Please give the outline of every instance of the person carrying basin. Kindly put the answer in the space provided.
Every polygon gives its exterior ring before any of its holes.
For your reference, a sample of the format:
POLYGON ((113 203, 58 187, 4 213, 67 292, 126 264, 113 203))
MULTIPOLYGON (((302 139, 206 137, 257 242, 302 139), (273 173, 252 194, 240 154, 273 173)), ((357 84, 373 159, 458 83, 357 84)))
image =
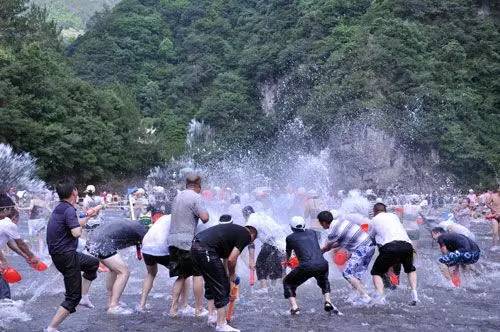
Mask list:
POLYGON ((466 266, 470 266, 474 264, 479 260, 481 251, 476 243, 468 237, 461 234, 451 232, 447 232, 441 227, 435 227, 432 231, 432 236, 437 242, 439 244, 442 255, 439 259, 441 266, 441 270, 446 279, 451 281, 455 287, 460 287, 460 267, 465 270, 466 266))
POLYGON ((64 181, 58 184, 56 188, 60 201, 53 211, 49 220, 47 227, 47 244, 49 253, 56 268, 63 275, 65 288, 65 299, 55 314, 46 330, 48 332, 57 332, 57 328, 70 314, 75 312, 78 304, 91 308, 94 308, 89 299, 88 293, 92 281, 96 279, 99 261, 91 256, 77 252, 78 240, 82 233, 82 228, 93 216, 92 214, 84 218, 79 220, 76 211, 75 207, 78 201, 78 191, 75 185, 70 181, 64 181))
POLYGON ((375 242, 379 248, 379 254, 376 259, 371 271, 373 282, 377 295, 374 299, 374 304, 383 305, 386 303, 384 293, 384 287, 383 276, 393 267, 401 264, 408 276, 408 280, 412 291, 412 298, 411 305, 417 305, 419 302, 417 290, 417 278, 416 269, 413 263, 414 257, 414 249, 407 233, 397 215, 393 213, 388 213, 385 204, 381 203, 376 203, 373 208, 373 212, 374 216, 370 224, 369 235, 375 242))
POLYGON ((86 248, 90 254, 99 259, 101 263, 109 269, 107 276, 106 285, 108 294, 107 313, 117 315, 126 315, 134 312, 119 300, 127 284, 130 273, 127 265, 121 256, 118 251, 129 247, 136 246, 138 259, 142 259, 140 248, 143 239, 147 231, 147 227, 138 221, 112 221, 99 226, 90 234, 86 244, 86 248))
POLYGON ((287 262, 291 257, 293 251, 299 262, 299 265, 286 275, 283 281, 284 297, 289 300, 290 306, 290 314, 295 315, 300 314, 300 309, 297 303, 296 296, 296 292, 297 288, 311 278, 315 278, 323 294, 324 300, 324 311, 331 312, 339 315, 343 314, 331 303, 330 292, 330 284, 328 279, 329 267, 328 263, 324 258, 318 243, 318 237, 316 232, 305 228, 305 218, 298 216, 291 218, 290 225, 293 233, 287 236, 286 241, 286 248, 287 262))
POLYGON ((192 241, 191 254, 195 267, 203 277, 205 284, 205 297, 208 301, 209 315, 208 324, 216 324, 216 331, 226 331, 239 332, 239 330, 234 328, 227 324, 226 317, 227 304, 229 304, 231 284, 239 284, 239 279, 235 274, 237 260, 244 248, 254 241, 257 236, 257 230, 251 226, 241 226, 232 223, 230 218, 225 215, 220 224, 209 228, 197 234, 192 241))
MULTIPOLYGON (((19 220, 19 215, 14 202, 7 194, 3 193, 0 196, 0 273, 8 267, 8 262, 1 252, 1 250, 6 245, 12 250, 25 259, 29 265, 37 264, 39 262, 38 258, 34 255, 28 246, 20 236, 17 224, 19 220)), ((8 284, 0 274, 0 299, 11 298, 10 288, 8 284)))
POLYGON ((255 212, 252 206, 246 206, 242 211, 244 217, 246 221, 246 225, 252 226, 258 230, 259 234, 258 239, 263 243, 255 262, 255 246, 253 243, 248 247, 249 253, 249 269, 255 270, 260 284, 260 288, 254 292, 263 294, 268 292, 268 278, 272 282, 283 278, 284 270, 282 263, 284 259, 284 247, 286 234, 282 231, 281 226, 276 223, 272 218, 263 212, 255 212), (281 249, 278 247, 281 241, 281 249))
POLYGON ((209 215, 200 196, 201 188, 201 176, 190 172, 186 177, 186 189, 177 194, 173 202, 172 209, 172 213, 168 239, 170 259, 170 264, 169 268, 171 277, 177 277, 172 290, 172 303, 169 314, 174 317, 177 316, 179 305, 179 298, 184 288, 188 286, 186 283, 189 277, 193 277, 193 291, 195 299, 195 316, 203 316, 209 313, 203 307, 203 279, 198 271, 194 269, 190 251, 198 220, 201 220, 205 225, 209 220, 209 215))
POLYGON ((359 225, 352 223, 347 220, 343 220, 335 219, 331 212, 327 211, 323 211, 318 214, 319 223, 328 232, 326 245, 322 248, 322 252, 326 252, 332 249, 336 250, 341 249, 346 250, 351 254, 342 273, 343 276, 358 293, 358 298, 353 300, 353 304, 358 305, 366 305, 371 302, 371 298, 366 291, 361 278, 368 268, 375 251, 375 246, 368 234, 361 229, 359 225))

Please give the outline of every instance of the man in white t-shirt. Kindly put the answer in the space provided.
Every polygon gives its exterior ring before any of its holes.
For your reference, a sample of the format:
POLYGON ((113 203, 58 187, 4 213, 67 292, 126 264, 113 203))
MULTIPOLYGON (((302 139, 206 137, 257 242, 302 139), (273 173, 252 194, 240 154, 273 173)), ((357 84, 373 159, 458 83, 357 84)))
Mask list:
MULTIPOLYGON (((34 264, 38 263, 38 259, 31 251, 27 245, 22 239, 19 233, 17 225, 19 214, 12 199, 5 194, 0 194, 0 250, 7 244, 9 248, 21 256, 25 258, 28 264, 34 264)), ((0 277, 0 299, 5 298, 10 298, 10 288, 3 278, 0 277)), ((0 271, 9 266, 8 263, 4 256, 0 254, 0 271)))
POLYGON ((382 203, 376 203, 373 208, 374 216, 370 225, 370 235, 379 247, 379 254, 372 268, 371 273, 378 296, 374 301, 378 304, 385 304, 383 275, 387 273, 391 267, 398 264, 402 264, 405 272, 408 276, 409 283, 412 290, 412 295, 413 299, 410 305, 415 305, 419 302, 416 288, 417 284, 416 279, 417 279, 416 270, 413 264, 413 259, 414 249, 407 233, 396 214, 386 212, 386 206, 382 203))

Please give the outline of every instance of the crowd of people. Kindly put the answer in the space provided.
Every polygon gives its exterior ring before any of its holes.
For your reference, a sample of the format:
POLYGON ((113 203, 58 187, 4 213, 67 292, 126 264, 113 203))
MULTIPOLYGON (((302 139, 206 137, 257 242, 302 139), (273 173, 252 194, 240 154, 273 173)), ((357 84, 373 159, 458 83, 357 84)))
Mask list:
MULTIPOLYGON (((482 255, 470 224, 479 218, 489 220, 492 226, 492 250, 498 250, 498 224, 500 220, 500 190, 488 191, 478 195, 471 189, 466 197, 433 194, 426 195, 397 195, 390 191, 358 190, 323 194, 315 189, 258 187, 251 191, 238 193, 230 188, 202 187, 202 178, 194 173, 186 175, 185 188, 153 186, 132 189, 124 199, 117 194, 104 193, 98 195, 93 185, 87 186, 82 201, 75 185, 70 182, 59 182, 54 192, 30 193, 14 191, 0 195, 0 249, 6 246, 21 256, 31 265, 37 264, 47 252, 54 266, 64 279, 65 297, 45 331, 56 332, 64 320, 80 306, 94 308, 88 292, 99 271, 106 272, 107 314, 124 315, 148 310, 147 300, 161 264, 168 270, 170 277, 176 278, 172 288, 172 300, 168 314, 172 317, 188 315, 207 318, 207 322, 218 331, 239 331, 229 325, 230 311, 227 306, 237 298, 231 290, 238 287, 242 276, 249 279, 255 293, 265 294, 274 285, 281 285, 284 298, 290 302, 290 315, 300 315, 301 311, 297 297, 297 288, 313 277, 322 292, 323 308, 328 313, 342 315, 331 299, 329 276, 331 256, 354 293, 348 301, 355 306, 385 305, 385 287, 397 288, 401 271, 405 271, 411 291, 410 305, 418 306, 417 275, 414 260, 417 249, 414 242, 420 235, 415 230, 425 226, 442 251, 438 260, 442 274, 455 287, 459 287, 462 273, 479 273, 474 267, 482 255), (135 309, 120 301, 131 272, 119 250, 135 246, 137 258, 145 262, 145 275, 140 301, 135 309), (29 234, 37 253, 32 251, 18 231, 19 211, 27 211, 29 234), (128 217, 107 221, 102 212, 106 209, 115 208, 128 217), (375 293, 369 292, 363 281, 369 267, 375 293), (194 297, 194 308, 188 304, 191 286, 194 297), (204 306, 203 296, 208 301, 207 310, 204 306)), ((0 298, 11 298, 9 285, 0 277, 0 298)), ((0 269, 5 269, 9 264, 0 250, 0 269)))

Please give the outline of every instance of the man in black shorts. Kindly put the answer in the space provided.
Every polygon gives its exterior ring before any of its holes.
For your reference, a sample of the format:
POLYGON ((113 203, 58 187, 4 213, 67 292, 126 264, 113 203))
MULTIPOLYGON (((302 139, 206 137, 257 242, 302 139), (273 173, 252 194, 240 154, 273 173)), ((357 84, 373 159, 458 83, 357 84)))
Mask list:
POLYGON ((90 254, 96 257, 110 270, 107 275, 108 307, 107 314, 122 315, 127 315, 133 313, 131 309, 120 304, 120 298, 127 283, 130 273, 127 265, 117 251, 128 247, 135 246, 140 250, 141 243, 147 231, 145 226, 138 221, 130 221, 124 220, 122 221, 114 221, 102 224, 96 228, 91 234, 87 242, 86 247, 90 254))
POLYGON ((398 264, 402 264, 405 272, 408 276, 409 283, 412 290, 412 298, 411 305, 415 305, 419 302, 416 288, 417 284, 417 279, 416 270, 413 264, 413 259, 414 249, 406 231, 396 214, 386 212, 386 206, 382 203, 376 203, 373 208, 374 216, 370 225, 370 235, 379 247, 379 254, 372 268, 371 273, 374 285, 378 295, 374 300, 375 303, 381 305, 385 304, 383 275, 387 273, 391 267, 398 264))
POLYGON ((170 264, 169 268, 171 277, 178 277, 172 289, 172 303, 170 311, 170 316, 175 317, 178 311, 180 295, 187 286, 186 282, 189 277, 193 276, 193 289, 195 300, 195 316, 202 316, 208 313, 203 307, 203 279, 200 275, 193 267, 190 250, 195 231, 199 219, 205 224, 209 219, 209 215, 200 196, 201 188, 201 177, 194 174, 189 174, 186 178, 186 189, 178 194, 175 198, 172 207, 172 213, 168 239, 170 258, 170 264))
POLYGON ((244 248, 255 240, 257 233, 256 228, 249 226, 245 227, 230 223, 225 223, 214 226, 197 234, 193 240, 191 250, 191 254, 197 270, 202 274, 205 282, 205 297, 208 301, 209 313, 209 324, 216 323, 216 331, 229 331, 238 332, 239 330, 233 328, 227 324, 226 317, 226 307, 229 302, 230 296, 230 282, 236 282, 235 270, 238 257, 244 248), (215 317, 215 309, 217 309, 216 320, 215 317))
POLYGON ((286 237, 286 248, 287 262, 290 258, 293 250, 299 262, 299 266, 294 269, 283 278, 284 297, 289 300, 291 307, 290 311, 293 316, 301 313, 296 300, 296 289, 309 279, 314 277, 322 291, 324 298, 324 310, 328 312, 332 312, 339 315, 342 315, 338 309, 332 305, 330 295, 330 284, 328 278, 329 269, 328 262, 324 259, 323 254, 319 246, 318 237, 316 232, 305 228, 305 219, 299 216, 296 216, 292 218, 290 223, 293 233, 286 237))
POLYGON ((53 211, 47 226, 47 243, 49 253, 57 270, 63 275, 65 288, 65 300, 61 305, 52 320, 46 331, 49 332, 56 332, 59 326, 69 314, 76 311, 76 307, 79 303, 88 307, 93 307, 88 298, 88 293, 91 283, 97 276, 97 270, 100 262, 94 257, 77 252, 78 240, 82 233, 82 228, 93 215, 90 215, 82 220, 78 220, 75 207, 78 201, 78 192, 74 184, 70 182, 64 182, 57 185, 56 189, 61 201, 53 211))

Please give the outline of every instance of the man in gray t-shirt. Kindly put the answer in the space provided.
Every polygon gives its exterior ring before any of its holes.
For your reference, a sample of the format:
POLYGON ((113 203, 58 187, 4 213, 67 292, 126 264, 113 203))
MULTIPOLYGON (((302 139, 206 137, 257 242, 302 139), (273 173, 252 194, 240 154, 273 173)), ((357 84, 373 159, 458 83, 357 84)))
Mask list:
POLYGON ((201 177, 195 174, 191 174, 186 177, 186 189, 177 195, 173 202, 170 228, 168 238, 170 257, 170 277, 178 276, 174 284, 172 298, 172 305, 170 311, 171 316, 177 316, 179 296, 185 285, 186 279, 193 275, 193 288, 196 305, 195 310, 195 315, 202 315, 204 310, 203 307, 203 280, 200 273, 194 268, 190 252, 192 242, 197 224, 199 219, 204 223, 208 222, 210 216, 203 205, 202 199, 199 194, 201 191, 201 177))

